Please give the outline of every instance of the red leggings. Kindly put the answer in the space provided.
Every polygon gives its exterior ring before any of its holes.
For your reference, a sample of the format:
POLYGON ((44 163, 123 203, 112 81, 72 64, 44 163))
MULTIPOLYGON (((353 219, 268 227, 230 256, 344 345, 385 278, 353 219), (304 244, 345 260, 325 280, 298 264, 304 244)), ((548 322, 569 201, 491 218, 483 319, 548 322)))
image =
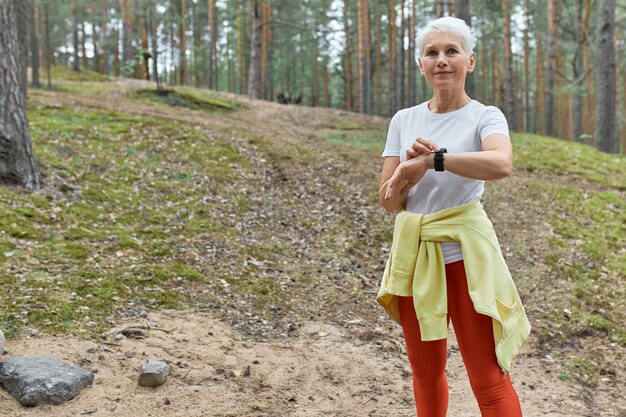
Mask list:
MULTIPOLYGON (((448 322, 452 320, 460 351, 469 376, 470 383, 483 417, 521 417, 522 413, 519 401, 508 374, 503 374, 497 362, 491 317, 479 314, 475 311, 469 294, 463 261, 446 264, 446 276, 448 307, 448 322)), ((403 331, 413 375, 413 385, 418 417, 445 417, 448 405, 448 385, 445 370, 447 358, 447 339, 423 342, 421 337, 412 297, 398 297, 403 331)))

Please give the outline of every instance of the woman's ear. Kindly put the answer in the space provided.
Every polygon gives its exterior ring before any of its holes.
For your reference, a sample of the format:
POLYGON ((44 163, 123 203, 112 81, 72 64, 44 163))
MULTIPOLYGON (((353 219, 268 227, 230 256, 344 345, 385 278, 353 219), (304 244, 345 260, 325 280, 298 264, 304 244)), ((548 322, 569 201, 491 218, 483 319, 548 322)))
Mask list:
POLYGON ((423 72, 422 64, 419 58, 417 58, 417 63, 420 70, 421 75, 424 75, 424 70, 423 72))
POLYGON ((474 52, 472 52, 469 58, 469 60, 468 73, 472 73, 475 67, 475 65, 476 57, 474 52))

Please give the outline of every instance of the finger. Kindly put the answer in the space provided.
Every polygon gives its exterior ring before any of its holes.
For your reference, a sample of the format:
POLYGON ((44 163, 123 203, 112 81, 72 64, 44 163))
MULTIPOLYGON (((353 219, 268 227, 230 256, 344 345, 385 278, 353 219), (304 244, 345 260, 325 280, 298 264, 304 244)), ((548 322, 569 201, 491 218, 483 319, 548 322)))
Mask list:
POLYGON ((419 137, 415 141, 421 144, 425 147, 431 152, 435 152, 440 150, 439 146, 434 142, 424 138, 419 137))
POLYGON ((420 154, 419 152, 411 148, 409 148, 406 152, 407 160, 418 157, 420 154))
POLYGON ((428 146, 422 143, 418 142, 414 142, 411 147, 411 149, 418 152, 418 156, 420 154, 429 154, 429 153, 433 152, 428 146))

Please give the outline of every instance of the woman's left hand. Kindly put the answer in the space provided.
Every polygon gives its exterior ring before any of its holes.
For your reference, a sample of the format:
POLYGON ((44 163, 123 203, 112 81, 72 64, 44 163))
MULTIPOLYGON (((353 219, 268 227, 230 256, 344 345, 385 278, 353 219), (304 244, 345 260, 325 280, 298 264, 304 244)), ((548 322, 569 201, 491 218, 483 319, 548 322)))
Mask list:
POLYGON ((435 143, 431 141, 421 137, 417 137, 413 143, 412 143, 411 147, 407 149, 406 154, 406 159, 409 160, 420 156, 425 154, 429 154, 440 150, 440 147, 435 143))
POLYGON ((387 189, 385 195, 385 199, 390 199, 397 193, 404 194, 419 182, 425 174, 427 170, 427 166, 424 158, 415 157, 398 165, 387 184, 387 189))

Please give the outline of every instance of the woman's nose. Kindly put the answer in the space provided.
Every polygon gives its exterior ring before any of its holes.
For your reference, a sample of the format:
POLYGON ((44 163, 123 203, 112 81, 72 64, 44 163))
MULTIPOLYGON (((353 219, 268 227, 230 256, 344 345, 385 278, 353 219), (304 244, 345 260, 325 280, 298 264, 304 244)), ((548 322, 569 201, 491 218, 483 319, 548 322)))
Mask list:
POLYGON ((437 62, 437 66, 443 66, 447 64, 447 62, 445 54, 439 54, 438 57, 437 62))

